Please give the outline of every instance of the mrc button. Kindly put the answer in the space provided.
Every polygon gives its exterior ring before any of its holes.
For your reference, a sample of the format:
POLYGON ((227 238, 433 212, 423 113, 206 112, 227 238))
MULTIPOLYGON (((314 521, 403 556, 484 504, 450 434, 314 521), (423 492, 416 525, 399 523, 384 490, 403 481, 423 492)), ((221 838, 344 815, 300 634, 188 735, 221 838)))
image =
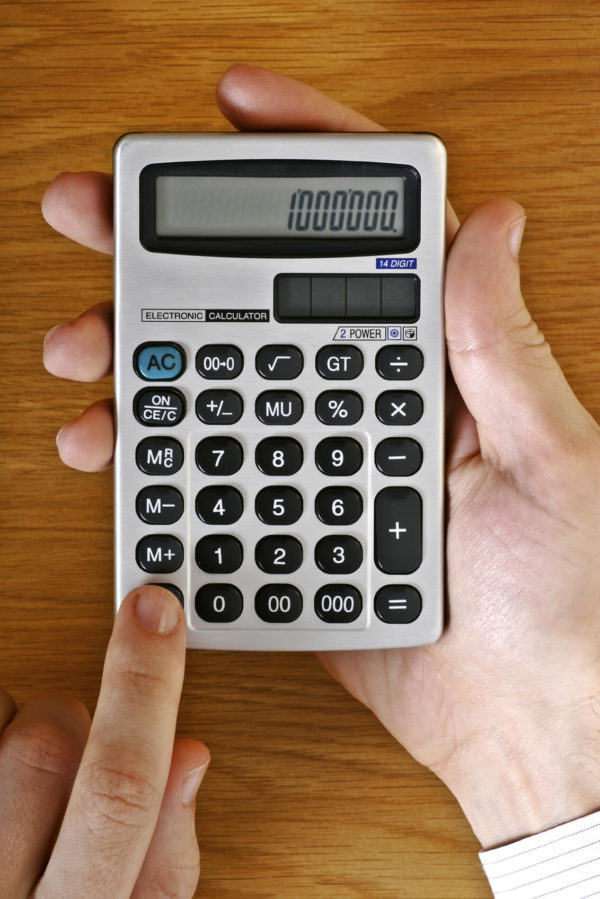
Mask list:
POLYGON ((157 343, 153 342, 141 344, 135 351, 133 364, 137 375, 146 381, 171 381, 179 378, 185 369, 186 363, 185 353, 179 345, 174 343, 157 343))
POLYGON ((139 422, 148 427, 171 427, 179 423, 186 414, 186 403, 184 395, 178 390, 174 388, 157 388, 146 388, 139 391, 134 398, 133 407, 134 415, 139 422))

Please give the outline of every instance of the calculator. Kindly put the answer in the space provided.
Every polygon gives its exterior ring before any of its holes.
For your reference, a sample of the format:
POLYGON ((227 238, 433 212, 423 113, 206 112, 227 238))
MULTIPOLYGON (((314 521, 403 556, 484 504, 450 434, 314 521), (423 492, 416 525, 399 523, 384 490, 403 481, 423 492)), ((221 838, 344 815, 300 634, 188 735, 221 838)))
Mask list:
POLYGON ((446 153, 436 135, 379 133, 165 134, 124 135, 115 146, 115 375, 117 430, 115 465, 116 603, 140 583, 164 584, 185 607, 188 647, 243 650, 345 650, 419 645, 436 641, 443 629, 444 537, 444 337, 442 307, 445 245, 446 153))

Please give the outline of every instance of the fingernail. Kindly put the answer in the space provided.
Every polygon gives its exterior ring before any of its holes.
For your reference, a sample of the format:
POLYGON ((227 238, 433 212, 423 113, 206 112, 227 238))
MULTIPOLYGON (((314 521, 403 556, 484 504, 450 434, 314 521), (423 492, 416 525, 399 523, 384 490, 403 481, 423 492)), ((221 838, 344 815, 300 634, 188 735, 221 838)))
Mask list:
POLYGON ((508 242, 510 252, 514 259, 518 259, 525 225, 526 223, 526 216, 523 216, 511 224, 508 233, 508 242))
POLYGON ((43 345, 45 346, 52 334, 64 325, 58 324, 49 330, 45 336, 43 345))
POLYGON ((186 776, 182 785, 182 805, 187 806, 192 805, 196 798, 197 793, 209 764, 210 759, 202 766, 192 769, 186 776))
POLYGON ((135 615, 139 623, 146 629, 158 634, 165 635, 170 634, 175 628, 179 622, 181 611, 179 603, 172 593, 159 587, 147 586, 139 590, 135 606, 135 615))

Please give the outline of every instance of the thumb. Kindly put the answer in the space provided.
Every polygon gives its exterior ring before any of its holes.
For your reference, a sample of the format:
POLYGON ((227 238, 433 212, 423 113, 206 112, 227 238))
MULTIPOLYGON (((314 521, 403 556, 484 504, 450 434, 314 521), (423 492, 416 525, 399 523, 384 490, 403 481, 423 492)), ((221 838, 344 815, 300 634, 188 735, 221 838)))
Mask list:
POLYGON ((557 445, 567 446, 579 441, 594 423, 575 397, 543 336, 532 319, 521 295, 518 256, 525 221, 524 210, 510 199, 490 200, 476 208, 460 227, 448 254, 446 281, 446 330, 449 362, 455 382, 469 411, 475 420, 481 453, 499 468, 524 475, 537 468, 544 457, 551 459, 557 445))

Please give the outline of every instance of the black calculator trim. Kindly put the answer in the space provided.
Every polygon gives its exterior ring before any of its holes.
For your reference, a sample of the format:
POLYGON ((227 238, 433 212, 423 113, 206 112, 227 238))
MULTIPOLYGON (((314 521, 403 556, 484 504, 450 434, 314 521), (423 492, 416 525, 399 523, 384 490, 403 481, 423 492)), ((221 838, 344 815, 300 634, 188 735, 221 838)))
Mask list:
POLYGON ((303 159, 232 159, 149 164, 140 171, 139 237, 141 245, 150 252, 190 255, 248 258, 313 258, 374 255, 413 252, 420 244, 420 174, 413 166, 393 163, 303 159), (295 177, 309 174, 314 177, 335 175, 353 177, 368 173, 374 177, 399 173, 405 179, 403 236, 393 238, 264 238, 210 238, 158 236, 156 232, 156 178, 165 175, 187 177, 195 175, 241 177, 295 177))

